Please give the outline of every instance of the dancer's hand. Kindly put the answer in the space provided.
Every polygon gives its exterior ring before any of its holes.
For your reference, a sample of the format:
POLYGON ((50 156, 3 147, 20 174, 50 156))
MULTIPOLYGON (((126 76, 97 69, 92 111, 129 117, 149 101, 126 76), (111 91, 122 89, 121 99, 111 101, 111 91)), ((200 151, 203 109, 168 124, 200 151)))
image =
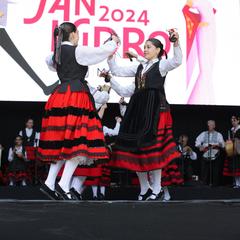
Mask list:
POLYGON ((20 158, 24 158, 24 155, 21 153, 16 153, 16 155, 20 158))
POLYGON ((120 123, 122 121, 121 117, 117 117, 115 118, 116 122, 120 123))
POLYGON ((120 42, 120 40, 118 36, 114 35, 111 36, 112 40, 116 42, 116 44, 119 44, 120 42))
POLYGON ((131 51, 126 51, 125 54, 132 62, 132 58, 138 58, 138 55, 135 53, 131 51))
POLYGON ((106 91, 104 92, 110 93, 111 87, 109 85, 103 84, 105 85, 101 86, 101 91, 106 91))
POLYGON ((183 152, 186 152, 190 154, 192 153, 192 149, 188 146, 186 146, 183 148, 183 152))
POLYGON ((110 82, 112 77, 110 73, 109 74, 109 69, 108 71, 104 69, 103 70, 99 70, 99 77, 102 77, 106 80, 104 81, 108 83, 109 82, 110 82))
POLYGON ((107 110, 107 104, 105 102, 104 106, 103 104, 101 108, 105 110, 106 108, 107 110))
POLYGON ((199 149, 202 153, 205 149, 205 147, 201 146, 200 145, 199 149))
POLYGON ((174 43, 174 45, 175 47, 179 45, 179 33, 177 32, 173 32, 171 35, 171 37, 173 37, 177 39, 174 43))
POLYGON ((121 97, 119 101, 119 104, 122 104, 124 101, 124 97, 121 97))
POLYGON ((169 38, 170 42, 173 42, 174 44, 174 46, 178 46, 179 44, 179 35, 176 28, 171 28, 173 29, 169 29, 167 30, 169 34, 169 38))
POLYGON ((109 62, 114 56, 114 53, 112 56, 111 54, 108 58, 109 62))

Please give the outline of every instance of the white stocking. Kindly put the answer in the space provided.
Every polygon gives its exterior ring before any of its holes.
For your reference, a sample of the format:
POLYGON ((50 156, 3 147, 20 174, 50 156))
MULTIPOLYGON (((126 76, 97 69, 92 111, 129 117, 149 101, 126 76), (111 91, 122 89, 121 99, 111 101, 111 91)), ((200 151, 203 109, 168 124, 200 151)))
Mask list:
POLYGON ((235 176, 235 182, 236 186, 240 187, 240 176, 235 176))
POLYGON ((97 194, 98 186, 92 186, 93 196, 93 197, 97 197, 97 194))
POLYGON ((151 171, 152 181, 152 183, 153 193, 157 195, 158 194, 160 193, 161 189, 161 176, 162 170, 160 169, 156 170, 151 171))
POLYGON ((105 196, 105 191, 106 187, 105 186, 101 186, 100 189, 100 193, 105 196))
POLYGON ((164 188, 163 186, 164 195, 164 199, 165 201, 169 201, 171 198, 169 191, 167 186, 165 186, 164 188))
POLYGON ((80 161, 80 158, 74 158, 76 159, 67 160, 65 164, 64 170, 60 181, 59 182, 60 187, 67 193, 69 192, 70 186, 70 182, 72 178, 73 174, 77 167, 80 161))
POLYGON ((71 187, 74 188, 80 195, 82 192, 82 188, 85 181, 87 177, 85 176, 74 176, 72 179, 71 187))
POLYGON ((52 163, 50 166, 47 178, 45 182, 45 183, 53 192, 55 189, 55 182, 58 174, 64 163, 64 160, 60 160, 62 161, 57 161, 56 163, 52 163))
POLYGON ((147 172, 136 172, 137 175, 139 180, 140 184, 141 191, 140 194, 143 195, 147 192, 150 187, 149 181, 148 180, 148 176, 147 172))

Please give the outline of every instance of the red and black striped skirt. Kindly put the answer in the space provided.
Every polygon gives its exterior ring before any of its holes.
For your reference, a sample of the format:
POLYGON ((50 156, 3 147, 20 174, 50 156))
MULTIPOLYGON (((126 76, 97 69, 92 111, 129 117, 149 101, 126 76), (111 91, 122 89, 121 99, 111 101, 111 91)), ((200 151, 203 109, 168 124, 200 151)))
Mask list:
POLYGON ((97 177, 92 176, 88 176, 85 182, 84 183, 85 186, 102 186, 109 187, 111 183, 111 169, 108 164, 103 164, 101 167, 101 176, 97 177))
POLYGON ((158 125, 158 129, 157 140, 155 144, 151 146, 142 148, 135 152, 130 152, 119 150, 114 150, 111 158, 110 165, 114 167, 129 169, 129 170, 142 172, 149 171, 157 169, 161 169, 167 166, 173 160, 180 157, 181 155, 177 149, 172 133, 172 118, 169 110, 165 112, 160 112, 160 116, 158 125))
POLYGON ((161 182, 161 186, 165 186, 180 185, 184 183, 184 179, 182 174, 179 168, 179 167, 175 161, 174 161, 162 169, 162 175, 161 182))
POLYGON ((37 148, 35 147, 29 146, 25 146, 25 148, 27 155, 27 159, 30 161, 34 161, 36 158, 36 154, 37 148))
POLYGON ((224 166, 223 173, 224 176, 240 176, 240 155, 236 155, 236 156, 226 158, 224 162, 224 166))
MULTIPOLYGON (((83 176, 95 178, 100 178, 102 175, 102 164, 92 164, 89 166, 81 165, 81 166, 79 165, 74 172, 73 176, 83 176)), ((62 168, 58 174, 58 177, 61 177, 64 169, 64 167, 62 167, 62 168)))
POLYGON ((102 125, 94 106, 93 101, 88 92, 71 92, 70 88, 69 86, 65 93, 60 93, 56 90, 50 97, 45 107, 45 114, 42 120, 42 128, 40 136, 40 141, 38 151, 38 157, 43 161, 50 161, 48 162, 63 160, 69 160, 78 157, 84 157, 90 161, 95 160, 102 160, 108 158, 108 152, 105 146, 104 137, 102 129, 102 125))

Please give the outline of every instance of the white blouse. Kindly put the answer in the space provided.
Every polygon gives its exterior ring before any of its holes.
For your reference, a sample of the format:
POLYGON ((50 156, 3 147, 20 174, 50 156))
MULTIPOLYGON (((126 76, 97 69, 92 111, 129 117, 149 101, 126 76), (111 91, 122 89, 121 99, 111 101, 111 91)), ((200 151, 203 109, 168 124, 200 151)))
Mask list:
MULTIPOLYGON (((182 52, 180 46, 176 46, 178 47, 174 47, 174 54, 173 58, 166 59, 162 59, 160 62, 159 66, 159 70, 162 76, 164 77, 170 71, 176 68, 181 65, 182 61, 182 52)), ((108 61, 108 62, 111 72, 114 76, 123 77, 134 77, 137 71, 139 64, 134 65, 130 66, 118 66, 115 60, 115 56, 108 61)), ((112 89, 116 91, 120 96, 125 97, 131 97, 133 94, 135 90, 135 85, 134 81, 131 85, 123 87, 113 78, 111 80, 111 85, 112 89)), ((146 72, 153 64, 159 61, 159 59, 154 59, 150 61, 148 61, 144 58, 140 57, 138 57, 138 61, 142 63, 143 67, 143 71, 142 73, 146 72)))
MULTIPOLYGON (((13 161, 14 157, 14 153, 12 148, 9 149, 8 157, 8 161, 11 162, 13 161)), ((22 153, 22 146, 18 146, 20 147, 15 147, 15 153, 22 153)), ((25 151, 25 153, 24 158, 27 159, 27 155, 25 151)))
MULTIPOLYGON (((167 72, 168 72, 178 67, 182 62, 182 52, 180 46, 176 46, 178 47, 174 47, 174 54, 173 58, 163 59, 160 62, 159 66, 159 70, 162 76, 166 76, 167 72)), ((111 71, 113 75, 120 77, 134 77, 137 71, 139 64, 134 65, 130 66, 119 66, 116 64, 115 57, 114 57, 110 59, 109 58, 108 63, 111 71)), ((148 61, 142 57, 138 57, 138 61, 142 63, 143 65, 143 73, 147 71, 153 64, 159 61, 159 59, 154 59, 150 61, 148 61)))
MULTIPOLYGON (((81 65, 85 66, 94 65, 101 62, 111 55, 112 54, 113 54, 117 47, 117 45, 115 41, 110 41, 105 44, 99 47, 80 46, 80 45, 77 46, 75 52, 76 61, 81 65)), ((56 71, 52 60, 53 54, 50 54, 46 59, 46 63, 51 71, 56 71)), ((63 44, 61 45, 68 45, 73 46, 73 44, 67 41, 65 41, 61 43, 63 44)))
POLYGON ((117 82, 114 78, 115 77, 112 77, 110 82, 111 86, 111 87, 119 96, 124 97, 131 97, 133 94, 135 90, 135 82, 134 82, 131 84, 127 86, 123 86, 117 82))
POLYGON ((108 93, 109 92, 104 91, 100 91, 97 89, 93 87, 89 84, 88 85, 90 92, 93 96, 95 102, 95 106, 97 110, 98 109, 103 105, 108 102, 110 97, 108 93))

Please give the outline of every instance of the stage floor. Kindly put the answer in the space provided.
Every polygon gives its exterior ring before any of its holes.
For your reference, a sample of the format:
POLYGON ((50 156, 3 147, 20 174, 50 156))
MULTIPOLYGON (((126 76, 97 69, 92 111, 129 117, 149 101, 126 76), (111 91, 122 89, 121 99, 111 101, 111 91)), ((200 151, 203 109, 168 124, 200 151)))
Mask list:
MULTIPOLYGON (((213 188, 196 186, 194 187, 179 187, 171 188, 172 200, 168 202, 142 202, 134 201, 139 188, 113 189, 108 194, 109 201, 53 201, 49 200, 40 192, 38 187, 13 188, 7 187, 0 187, 0 239, 24 239, 69 240, 73 239, 84 240, 156 240, 182 240, 240 240, 240 234, 239 222, 240 218, 240 190, 227 187, 223 187, 213 188), (122 199, 124 195, 129 200, 115 200, 118 198, 122 199)), ((90 197, 90 193, 86 190, 85 197, 90 197)))
MULTIPOLYGON (((169 190, 173 201, 174 200, 179 200, 183 201, 188 200, 223 200, 240 199, 240 189, 235 189, 226 186, 222 187, 211 187, 199 185, 194 186, 188 186, 170 187, 169 190)), ((29 186, 27 187, 0 187, 0 199, 30 200, 49 200, 39 189, 39 185, 34 187, 29 186)), ((137 196, 139 193, 139 187, 127 187, 123 188, 115 187, 116 188, 107 189, 106 196, 106 200, 136 200, 137 196)), ((87 188, 84 192, 83 196, 85 200, 92 200, 92 195, 91 188, 87 188)))
POLYGON ((153 240, 173 240, 177 239, 192 240, 227 240, 231 239, 236 240, 240 239, 239 223, 240 209, 240 201, 180 201, 175 201, 166 203, 160 202, 150 202, 122 201, 94 202, 85 201, 81 202, 47 201, 41 201, 31 200, 27 201, 19 200, 0 200, 0 239, 46 239, 69 240, 73 239, 86 240, 125 240, 135 239, 140 240, 144 239, 153 240))

